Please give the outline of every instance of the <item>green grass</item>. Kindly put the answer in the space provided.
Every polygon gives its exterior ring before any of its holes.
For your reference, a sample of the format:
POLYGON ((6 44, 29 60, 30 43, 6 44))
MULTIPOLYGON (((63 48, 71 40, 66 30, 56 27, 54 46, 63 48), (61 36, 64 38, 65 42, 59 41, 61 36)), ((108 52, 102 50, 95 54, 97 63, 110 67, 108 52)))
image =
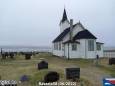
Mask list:
POLYGON ((99 65, 98 68, 102 70, 111 75, 111 77, 115 77, 115 66, 112 65, 110 66, 99 65))
MULTIPOLYGON (((65 77, 65 68, 69 67, 73 67, 88 68, 88 67, 95 68, 94 66, 93 64, 93 60, 89 59, 75 59, 69 60, 60 58, 47 53, 41 53, 35 56, 33 56, 31 60, 25 60, 24 56, 22 55, 15 56, 15 59, 14 60, 10 59, 4 60, 0 60, 0 75, 2 80, 15 80, 19 81, 21 76, 24 75, 28 75, 30 79, 28 83, 27 83, 26 84, 26 85, 31 86, 35 86, 36 82, 39 81, 43 81, 43 77, 49 72, 47 71, 57 71, 60 75, 60 81, 67 81, 65 77), (46 60, 49 64, 49 68, 47 69, 42 70, 38 70, 37 67, 38 62, 40 62, 40 58, 44 58, 44 60, 46 60)), ((113 76, 115 75, 114 70, 111 69, 114 68, 115 70, 114 66, 109 66, 105 63, 103 64, 101 63, 106 59, 101 59, 102 62, 101 61, 98 67, 95 67, 98 68, 100 70, 104 71, 104 72, 109 74, 113 76)), ((80 81, 84 84, 86 84, 82 86, 93 86, 91 81, 88 80, 81 75, 81 77, 80 81)), ((24 85, 22 84, 19 86, 25 86, 25 83, 24 85)))

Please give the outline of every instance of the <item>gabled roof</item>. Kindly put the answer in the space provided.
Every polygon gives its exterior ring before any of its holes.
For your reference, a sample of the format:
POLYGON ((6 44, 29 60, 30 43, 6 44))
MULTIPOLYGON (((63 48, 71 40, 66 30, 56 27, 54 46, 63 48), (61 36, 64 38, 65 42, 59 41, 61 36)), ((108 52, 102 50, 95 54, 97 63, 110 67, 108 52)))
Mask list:
MULTIPOLYGON (((80 25, 84 30, 77 33, 73 38, 73 40, 80 39, 97 39, 93 34, 83 27, 83 26, 80 22, 75 24, 74 23, 73 28, 77 25, 80 25)), ((56 42, 62 41, 65 36, 70 32, 70 27, 67 28, 58 36, 53 40, 53 43, 56 42)))
POLYGON ((63 21, 68 20, 65 8, 64 10, 63 15, 61 22, 65 22, 63 21))
POLYGON ((80 39, 97 39, 94 35, 87 30, 86 29, 84 30, 79 32, 74 36, 73 40, 80 39))
POLYGON ((72 40, 67 40, 69 41, 63 42, 63 44, 70 43, 75 43, 80 44, 80 42, 72 40))
POLYGON ((53 42, 57 42, 62 40, 69 32, 70 30, 70 26, 69 28, 65 29, 59 36, 55 38, 53 42))
MULTIPOLYGON (((62 41, 63 38, 69 33, 70 29, 70 27, 67 28, 57 37, 53 40, 53 44, 55 42, 62 41)), ((73 29, 76 25, 75 23, 73 26, 73 29)))

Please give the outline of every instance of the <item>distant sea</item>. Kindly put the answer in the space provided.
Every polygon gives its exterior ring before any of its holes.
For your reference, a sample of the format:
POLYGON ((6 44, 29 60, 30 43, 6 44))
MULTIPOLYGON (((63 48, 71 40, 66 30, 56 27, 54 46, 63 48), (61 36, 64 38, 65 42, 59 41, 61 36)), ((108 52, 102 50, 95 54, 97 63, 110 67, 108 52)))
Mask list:
MULTIPOLYGON (((42 52, 52 52, 52 51, 51 47, 43 46, 0 46, 1 49, 5 52, 5 51, 8 52, 22 52, 20 51, 25 52, 29 52, 33 51, 42 52)), ((0 52, 1 52, 1 51, 0 50, 0 52)))

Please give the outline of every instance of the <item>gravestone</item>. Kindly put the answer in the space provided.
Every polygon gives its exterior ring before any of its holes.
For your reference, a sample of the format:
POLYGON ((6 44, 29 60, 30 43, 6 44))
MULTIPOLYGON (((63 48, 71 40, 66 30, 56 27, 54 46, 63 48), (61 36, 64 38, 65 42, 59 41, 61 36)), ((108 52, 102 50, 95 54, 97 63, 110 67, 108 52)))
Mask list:
POLYGON ((22 82, 29 81, 29 77, 27 75, 23 75, 22 77, 21 75, 20 81, 22 82))
POLYGON ((9 53, 7 52, 5 52, 5 57, 8 57, 9 55, 9 53))
POLYGON ((28 52, 29 53, 25 53, 25 59, 27 60, 31 59, 32 54, 28 52))
POLYGON ((12 52, 10 52, 9 55, 12 60, 14 57, 14 53, 12 52))
POLYGON ((46 74, 44 78, 44 82, 47 83, 55 82, 59 80, 59 74, 58 73, 54 71, 50 71, 50 72, 46 74))
POLYGON ((80 77, 80 68, 66 68, 66 79, 72 79, 73 80, 81 78, 80 77))
POLYGON ((2 53, 2 59, 6 59, 5 53, 2 53))
POLYGON ((41 69, 48 69, 48 62, 47 62, 43 60, 44 61, 42 61, 38 63, 38 67, 39 71, 41 69))
POLYGON ((115 58, 109 58, 109 65, 115 64, 115 58))

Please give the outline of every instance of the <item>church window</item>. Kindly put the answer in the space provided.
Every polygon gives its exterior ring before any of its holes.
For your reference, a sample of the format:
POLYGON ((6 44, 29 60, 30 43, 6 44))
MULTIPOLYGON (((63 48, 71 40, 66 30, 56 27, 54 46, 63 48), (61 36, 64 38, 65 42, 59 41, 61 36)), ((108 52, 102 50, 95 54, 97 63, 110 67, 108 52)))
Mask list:
POLYGON ((94 40, 88 40, 88 51, 94 51, 94 40))
POLYGON ((74 43, 72 45, 72 51, 78 50, 77 49, 77 45, 78 44, 74 43))
POLYGON ((97 50, 101 50, 101 45, 99 44, 97 44, 97 50))
POLYGON ((59 41, 59 50, 61 50, 61 43, 59 41))

